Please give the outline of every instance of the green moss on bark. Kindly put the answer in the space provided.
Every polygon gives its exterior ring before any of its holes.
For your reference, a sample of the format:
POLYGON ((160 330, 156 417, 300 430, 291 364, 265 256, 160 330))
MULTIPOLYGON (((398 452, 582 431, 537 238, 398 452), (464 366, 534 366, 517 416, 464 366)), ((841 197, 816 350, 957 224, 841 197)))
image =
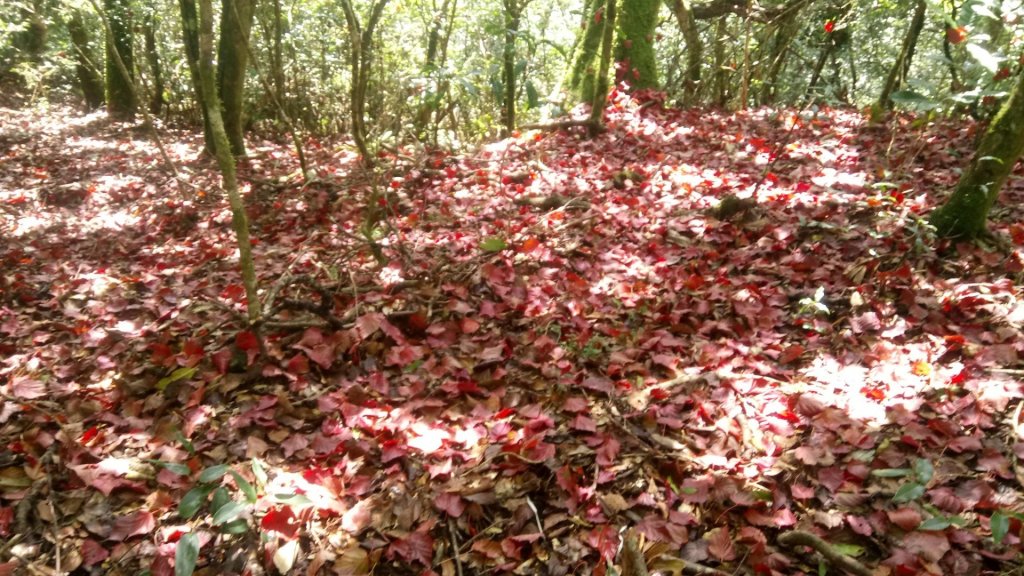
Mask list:
POLYGON ((587 5, 586 29, 582 32, 583 37, 569 73, 569 80, 568 84, 571 94, 580 102, 593 102, 599 65, 600 48, 602 38, 605 1, 601 0, 588 0, 587 5))
POLYGON ((988 214, 1024 149, 1024 74, 1021 74, 1014 89, 1009 98, 993 120, 983 137, 967 171, 963 175, 949 200, 931 215, 931 221, 941 236, 966 239, 976 238, 985 232, 988 214))
POLYGON ((623 67, 619 72, 625 82, 633 88, 656 88, 658 84, 654 44, 659 10, 662 0, 624 0, 617 20, 617 41, 614 56, 615 60, 623 67))

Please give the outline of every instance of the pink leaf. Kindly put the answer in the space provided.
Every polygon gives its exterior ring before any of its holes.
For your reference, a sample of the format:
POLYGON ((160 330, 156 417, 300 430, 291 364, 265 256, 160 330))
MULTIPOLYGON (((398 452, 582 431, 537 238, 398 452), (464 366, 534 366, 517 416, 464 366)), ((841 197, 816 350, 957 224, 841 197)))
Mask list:
POLYGON ((708 543, 708 552, 717 559, 724 562, 733 561, 736 557, 736 552, 733 546, 733 540, 728 528, 721 527, 713 530, 706 535, 708 543))
POLYGON ((465 509, 465 503, 459 494, 447 492, 436 495, 434 502, 436 507, 450 516, 457 518, 461 516, 465 509))
POLYGON ((46 384, 43 382, 22 376, 12 377, 10 384, 10 394, 16 398, 29 400, 48 395, 46 384))

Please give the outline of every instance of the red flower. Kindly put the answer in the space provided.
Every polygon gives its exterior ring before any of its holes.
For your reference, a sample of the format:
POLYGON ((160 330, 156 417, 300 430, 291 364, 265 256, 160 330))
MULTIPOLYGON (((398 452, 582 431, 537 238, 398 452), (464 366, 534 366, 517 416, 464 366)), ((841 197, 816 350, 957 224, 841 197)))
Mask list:
POLYGON ((829 20, 825 22, 824 27, 825 32, 829 34, 833 32, 835 28, 835 22, 831 20, 829 20))

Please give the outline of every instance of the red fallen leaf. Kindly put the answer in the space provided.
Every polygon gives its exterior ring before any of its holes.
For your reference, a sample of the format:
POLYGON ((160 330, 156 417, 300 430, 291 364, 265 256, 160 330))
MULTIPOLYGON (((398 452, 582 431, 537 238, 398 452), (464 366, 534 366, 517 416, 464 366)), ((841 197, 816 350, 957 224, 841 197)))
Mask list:
POLYGON ((478 331, 480 327, 480 323, 472 318, 462 318, 460 322, 460 328, 464 334, 470 334, 474 333, 478 331))
POLYGON ((84 431, 80 439, 80 443, 84 445, 95 438, 99 435, 99 429, 97 426, 93 426, 88 429, 84 431))
POLYGON ((806 350, 801 344, 794 344, 783 350, 779 358, 779 362, 783 364, 789 364, 799 360, 806 350))
POLYGON ((0 563, 0 576, 15 576, 17 573, 20 565, 18 561, 14 560, 4 563, 0 563))
POLYGON ((587 543, 596 550, 605 561, 610 561, 614 559, 619 545, 619 536, 617 531, 614 527, 607 524, 603 524, 595 527, 587 534, 587 543))
POLYGON ((1010 235, 1013 242, 1017 245, 1024 245, 1024 224, 1017 223, 1010 225, 1009 230, 1010 235))
POLYGON ((151 354, 150 362, 156 365, 165 365, 168 359, 172 358, 174 355, 173 349, 167 344, 158 342, 154 342, 147 347, 151 354))
POLYGON ((190 359, 199 357, 200 359, 204 354, 204 349, 201 343, 195 339, 189 339, 184 343, 182 352, 185 357, 190 359))
POLYGON ((921 524, 922 516, 917 510, 907 507, 903 507, 898 509, 887 511, 887 516, 890 522, 906 531, 910 531, 914 530, 921 524))
POLYGON ((575 514, 579 503, 580 490, 577 478, 581 472, 578 469, 574 470, 567 465, 565 465, 556 471, 556 484, 560 487, 570 496, 566 502, 566 507, 570 514, 575 514))
POLYGON ((152 513, 144 510, 139 510, 133 513, 119 517, 114 522, 113 528, 107 538, 112 541, 121 542, 133 536, 147 534, 155 528, 156 523, 155 518, 152 513))
POLYGON ((290 373, 294 375, 306 374, 310 371, 308 359, 304 353, 299 353, 289 359, 286 365, 286 370, 290 373))
POLYGON ((598 464, 602 466, 610 466, 614 464, 619 453, 620 448, 620 444, 614 437, 608 436, 600 447, 596 451, 597 457, 596 459, 598 464))
POLYGON ((264 530, 277 532, 289 540, 293 539, 296 535, 299 528, 299 524, 292 509, 288 506, 284 506, 278 509, 271 509, 261 520, 260 525, 264 530))
POLYGON ((433 539, 428 533, 419 531, 410 533, 407 537, 393 541, 389 547, 388 555, 392 557, 396 554, 406 561, 418 561, 426 566, 430 566, 433 552, 433 539))
POLYGON ((460 517, 465 509, 465 503, 461 496, 457 494, 448 492, 437 494, 434 501, 435 506, 440 510, 455 518, 460 517))
POLYGON ((5 537, 10 536, 10 527, 14 517, 14 507, 0 507, 0 537, 5 537))
POLYGON ((874 531, 869 521, 861 517, 852 515, 847 515, 846 520, 854 532, 863 536, 871 536, 874 531))
POLYGON ((705 537, 708 542, 708 552, 717 559, 724 562, 731 561, 736 558, 736 552, 733 545, 733 539, 728 528, 721 527, 711 530, 705 537))
POLYGON ((521 253, 527 253, 532 251, 540 245, 540 241, 534 237, 529 237, 522 243, 518 250, 521 253))
POLYGON ((87 568, 100 563, 109 557, 109 552, 99 543, 92 539, 85 539, 82 543, 80 550, 82 558, 82 565, 87 568))
POLYGON ((259 341, 256 335, 250 331, 242 331, 237 334, 235 340, 235 344, 237 348, 244 351, 257 350, 259 349, 259 341))
POLYGON ((243 285, 239 284, 232 284, 225 287, 220 294, 220 297, 230 301, 240 302, 245 298, 245 289, 243 285))
POLYGON ((230 368, 230 363, 232 356, 232 352, 230 348, 223 348, 212 355, 211 359, 219 374, 226 374, 230 368))

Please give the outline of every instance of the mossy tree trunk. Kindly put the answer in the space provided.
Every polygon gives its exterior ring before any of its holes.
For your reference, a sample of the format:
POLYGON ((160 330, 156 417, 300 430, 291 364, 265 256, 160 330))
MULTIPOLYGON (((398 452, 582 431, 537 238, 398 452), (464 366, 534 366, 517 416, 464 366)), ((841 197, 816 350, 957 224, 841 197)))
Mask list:
POLYGON ((214 150, 222 176, 223 184, 231 206, 233 227, 236 234, 241 272, 247 298, 247 309, 250 322, 258 321, 261 316, 261 308, 258 296, 255 270, 250 243, 248 222, 244 204, 237 185, 235 161, 230 143, 221 114, 221 105, 217 96, 215 72, 213 62, 213 15, 211 0, 198 0, 198 45, 199 51, 198 66, 202 86, 203 104, 207 111, 213 136, 214 150))
POLYGON ((248 58, 247 44, 254 17, 254 0, 223 0, 222 7, 217 72, 217 87, 223 107, 223 121, 231 146, 232 153, 237 156, 245 156, 243 109, 245 81, 248 58))
POLYGON ((761 104, 773 104, 778 94, 778 78, 785 66, 792 42, 797 38, 800 27, 804 22, 798 17, 805 4, 796 4, 782 13, 771 25, 775 29, 771 46, 767 70, 764 74, 760 95, 761 104))
POLYGON ((213 153, 214 149, 213 135, 211 130, 203 93, 203 88, 199 65, 199 24, 196 0, 178 0, 182 23, 183 42, 185 49, 185 54, 189 69, 196 103, 202 115, 205 149, 207 153, 213 153))
POLYGON ((879 108, 888 110, 892 108, 891 94, 902 87, 907 78, 920 34, 924 26, 927 7, 926 0, 916 0, 914 12, 900 51, 889 72, 878 102, 879 108))
POLYGON ((524 3, 520 0, 503 0, 505 33, 504 37, 502 71, 503 81, 502 118, 505 135, 509 134, 515 129, 516 119, 516 99, 517 89, 515 44, 519 31, 524 3))
POLYGON ((134 64, 132 34, 133 23, 130 0, 104 0, 104 11, 108 20, 110 33, 106 41, 106 99, 108 114, 117 120, 131 120, 136 112, 136 104, 134 88, 134 64), (125 77, 117 61, 118 55, 130 77, 125 77))
POLYGON ((75 54, 76 72, 85 101, 88 110, 96 110, 104 104, 104 89, 103 78, 98 61, 92 48, 90 34, 82 10, 71 7, 66 24, 75 54))
POLYGON ((638 89, 658 87, 657 69, 654 46, 658 15, 662 0, 623 0, 620 13, 617 18, 617 37, 614 55, 615 61, 620 64, 616 80, 624 80, 630 87, 638 89))
POLYGON ((968 169, 962 176, 952 195, 942 207, 932 213, 930 220, 942 237, 973 239, 985 233, 988 214, 1024 149, 1024 74, 1020 74, 1011 95, 996 115, 983 136, 968 169))
POLYGON ((445 0, 436 12, 430 26, 428 37, 426 56, 423 68, 426 73, 431 76, 431 82, 418 107, 414 123, 417 136, 422 139, 426 137, 428 126, 430 129, 430 141, 437 145, 437 133, 445 111, 443 104, 451 87, 447 74, 441 73, 447 64, 448 47, 454 25, 458 1, 454 0, 445 0))
POLYGON ((373 156, 369 149, 365 119, 366 97, 374 54, 373 49, 373 41, 376 28, 383 15, 383 11, 389 0, 374 0, 370 9, 370 14, 364 27, 350 0, 341 0, 350 36, 351 51, 350 55, 351 79, 350 95, 351 99, 351 107, 352 135, 364 165, 372 165, 373 156))
POLYGON ((569 72, 568 87, 571 94, 580 102, 592 103, 595 95, 596 81, 600 64, 600 53, 603 34, 606 6, 605 0, 590 0, 586 3, 585 26, 581 31, 582 37, 569 72))

